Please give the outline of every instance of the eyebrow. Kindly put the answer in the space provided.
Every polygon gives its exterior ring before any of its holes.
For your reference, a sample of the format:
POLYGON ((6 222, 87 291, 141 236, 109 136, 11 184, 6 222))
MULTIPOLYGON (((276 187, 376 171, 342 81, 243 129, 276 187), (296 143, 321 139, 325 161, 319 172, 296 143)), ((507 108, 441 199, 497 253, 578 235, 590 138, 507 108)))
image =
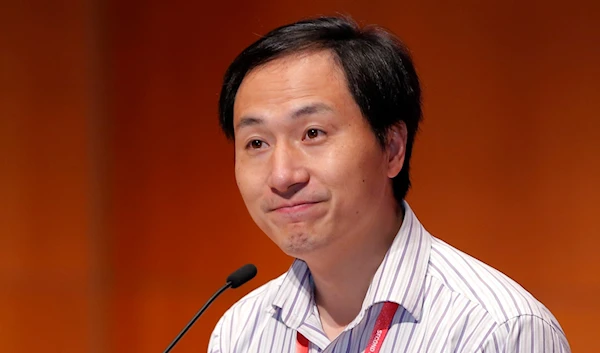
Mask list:
MULTIPOLYGON (((333 110, 329 105, 322 103, 316 103, 303 106, 297 109, 290 114, 290 119, 296 119, 307 116, 320 113, 327 112, 332 112, 333 110)), ((235 127, 235 132, 242 128, 251 126, 260 125, 264 123, 264 119, 260 117, 254 116, 243 116, 235 127)))

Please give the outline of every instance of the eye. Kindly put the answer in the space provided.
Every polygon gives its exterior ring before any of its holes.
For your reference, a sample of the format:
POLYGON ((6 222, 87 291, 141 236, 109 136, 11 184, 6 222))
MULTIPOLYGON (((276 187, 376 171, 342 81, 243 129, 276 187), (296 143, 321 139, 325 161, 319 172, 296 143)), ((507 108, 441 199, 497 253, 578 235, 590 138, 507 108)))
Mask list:
POLYGON ((312 129, 308 129, 305 134, 305 138, 310 139, 315 139, 319 137, 321 135, 325 135, 325 132, 319 129, 313 128, 312 129))
POLYGON ((266 144, 265 142, 260 140, 255 139, 250 141, 249 141, 247 145, 246 146, 247 149, 259 149, 264 148, 266 144))

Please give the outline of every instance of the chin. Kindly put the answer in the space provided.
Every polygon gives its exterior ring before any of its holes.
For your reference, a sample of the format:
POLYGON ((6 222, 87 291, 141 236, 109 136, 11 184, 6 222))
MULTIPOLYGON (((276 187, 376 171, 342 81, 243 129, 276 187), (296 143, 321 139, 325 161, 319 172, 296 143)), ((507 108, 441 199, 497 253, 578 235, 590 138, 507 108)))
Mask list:
POLYGON ((315 250, 319 246, 316 243, 313 235, 305 232, 300 232, 296 231, 285 234, 280 234, 278 238, 278 245, 283 252, 289 256, 300 258, 305 255, 315 250))

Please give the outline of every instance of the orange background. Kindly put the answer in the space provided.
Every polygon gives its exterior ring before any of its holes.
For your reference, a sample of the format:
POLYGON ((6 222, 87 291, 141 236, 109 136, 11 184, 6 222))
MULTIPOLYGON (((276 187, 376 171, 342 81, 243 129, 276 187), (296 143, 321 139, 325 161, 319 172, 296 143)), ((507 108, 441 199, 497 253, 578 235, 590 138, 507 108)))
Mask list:
POLYGON ((233 176, 233 149, 217 129, 217 102, 222 74, 235 55, 268 29, 307 16, 340 12, 350 14, 361 23, 378 23, 397 33, 411 47, 424 88, 425 121, 415 146, 412 190, 407 200, 431 233, 510 275, 549 307, 562 324, 574 352, 597 352, 600 314, 600 240, 595 215, 600 197, 600 85, 600 2, 594 1, 426 1, 219 1, 59 1, 48 3, 40 1, 3 2, 0 12, 0 347, 3 352, 161 352, 232 270, 250 261, 260 268, 257 278, 244 287, 224 293, 173 352, 205 352, 209 334, 222 312, 245 293, 285 271, 291 262, 252 223, 239 196, 233 176))

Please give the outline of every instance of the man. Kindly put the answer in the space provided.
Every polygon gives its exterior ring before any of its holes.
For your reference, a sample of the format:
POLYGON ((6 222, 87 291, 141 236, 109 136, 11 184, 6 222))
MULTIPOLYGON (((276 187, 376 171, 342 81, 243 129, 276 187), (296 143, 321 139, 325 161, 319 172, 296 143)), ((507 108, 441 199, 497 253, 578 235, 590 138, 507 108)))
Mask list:
POLYGON ((288 272, 247 295, 224 314, 212 334, 209 353, 260 352, 565 352, 571 351, 561 327, 549 311, 516 283, 499 272, 440 241, 426 231, 404 199, 409 188, 409 161, 421 114, 419 82, 407 50, 393 36, 378 28, 361 29, 348 19, 331 17, 306 20, 276 29, 243 51, 232 63, 225 76, 220 101, 220 120, 224 133, 235 142, 235 173, 238 186, 253 221, 287 254, 296 258, 288 272))

